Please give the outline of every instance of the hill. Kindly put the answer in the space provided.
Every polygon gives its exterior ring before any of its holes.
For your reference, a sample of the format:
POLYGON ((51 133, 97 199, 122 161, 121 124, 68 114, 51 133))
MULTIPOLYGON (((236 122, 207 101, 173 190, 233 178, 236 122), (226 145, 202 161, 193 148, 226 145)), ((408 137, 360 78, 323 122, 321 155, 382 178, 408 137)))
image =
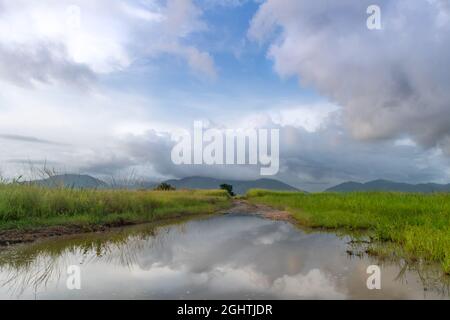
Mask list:
POLYGON ((67 174, 57 175, 45 179, 37 180, 30 182, 30 183, 52 188, 57 187, 62 187, 82 189, 90 189, 107 188, 107 184, 101 180, 95 178, 91 176, 87 175, 67 174))
POLYGON ((440 192, 450 192, 450 184, 438 184, 434 183, 416 184, 401 183, 387 180, 375 180, 366 183, 350 182, 346 182, 333 187, 326 190, 326 192, 346 192, 369 191, 384 191, 407 192, 425 193, 440 192))
POLYGON ((272 179, 244 180, 235 180, 219 179, 204 177, 189 177, 181 179, 175 180, 176 179, 165 181, 178 189, 218 189, 221 184, 229 184, 233 186, 233 191, 237 194, 244 194, 250 189, 265 189, 270 190, 293 191, 301 191, 293 187, 280 181, 272 179))

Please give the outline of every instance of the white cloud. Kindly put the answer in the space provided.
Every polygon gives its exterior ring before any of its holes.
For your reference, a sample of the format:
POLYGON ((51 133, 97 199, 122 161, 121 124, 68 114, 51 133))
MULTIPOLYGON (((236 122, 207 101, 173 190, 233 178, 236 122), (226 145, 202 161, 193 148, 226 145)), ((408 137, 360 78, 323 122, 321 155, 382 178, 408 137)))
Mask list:
POLYGON ((273 284, 272 290, 287 298, 291 297, 296 298, 335 299, 346 299, 346 294, 337 290, 336 285, 332 279, 318 269, 313 269, 305 274, 299 274, 292 276, 285 275, 282 277, 275 280, 273 284))
POLYGON ((207 28, 201 19, 202 13, 191 0, 169 0, 164 7, 159 1, 136 2, 99 0, 94 2, 85 0, 63 1, 46 0, 35 2, 19 0, 14 2, 8 1, 0 1, 0 57, 14 63, 9 67, 0 68, 0 75, 9 80, 17 80, 13 73, 17 73, 17 66, 23 64, 27 66, 25 75, 21 75, 21 82, 30 81, 45 81, 77 78, 76 72, 104 74, 123 70, 127 68, 137 59, 166 54, 178 56, 186 60, 192 69, 211 76, 215 75, 214 62, 209 54, 194 46, 186 44, 185 39, 195 32, 203 31, 207 28))
POLYGON ((295 107, 272 109, 274 110, 269 111, 269 115, 274 123, 281 126, 289 126, 303 128, 309 132, 314 132, 320 129, 322 126, 326 125, 327 120, 333 112, 338 110, 338 106, 328 103, 316 103, 309 105, 300 105, 295 107))

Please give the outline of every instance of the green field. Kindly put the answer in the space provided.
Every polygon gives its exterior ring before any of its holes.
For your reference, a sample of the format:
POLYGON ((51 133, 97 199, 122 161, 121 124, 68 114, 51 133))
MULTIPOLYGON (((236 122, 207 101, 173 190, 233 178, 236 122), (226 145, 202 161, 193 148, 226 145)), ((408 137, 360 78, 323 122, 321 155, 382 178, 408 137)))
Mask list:
POLYGON ((119 222, 128 223, 148 222, 171 218, 212 213, 231 205, 231 201, 225 191, 214 190, 208 191, 149 191, 127 190, 87 190, 64 188, 46 188, 35 186, 15 184, 2 184, 0 188, 0 230, 37 228, 48 226, 103 224, 119 222))
MULTIPOLYGON (((402 257, 414 260, 420 259, 427 261, 440 263, 446 273, 450 274, 450 194, 417 194, 368 192, 339 194, 335 193, 328 193, 308 194, 288 192, 274 192, 259 190, 250 190, 247 195, 248 202, 263 204, 289 211, 300 224, 308 227, 317 228, 338 229, 350 232, 354 231, 365 230, 374 242, 389 242, 399 245, 402 257)), ((373 246, 374 254, 382 252, 375 252, 381 249, 373 246)))

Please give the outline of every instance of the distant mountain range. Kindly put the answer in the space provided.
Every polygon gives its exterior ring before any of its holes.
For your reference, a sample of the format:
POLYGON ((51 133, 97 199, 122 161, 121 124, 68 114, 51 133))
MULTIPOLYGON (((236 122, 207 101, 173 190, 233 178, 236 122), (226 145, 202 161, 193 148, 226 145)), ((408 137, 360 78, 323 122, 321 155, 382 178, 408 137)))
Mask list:
MULTIPOLYGON (((237 194, 244 194, 250 189, 262 189, 288 191, 299 191, 298 189, 277 180, 269 179, 261 179, 252 181, 248 180, 243 181, 235 180, 226 180, 203 177, 189 177, 177 180, 176 179, 164 181, 179 189, 219 189, 221 184, 229 184, 233 186, 233 191, 237 194)), ((87 189, 118 188, 122 186, 119 184, 109 185, 103 181, 88 175, 66 174, 62 175, 56 175, 46 179, 31 181, 30 183, 48 187, 62 187, 87 189)), ((158 184, 153 182, 138 182, 134 185, 128 182, 124 187, 132 189, 152 189, 158 184)))
POLYGON ((218 189, 221 184, 229 184, 233 186, 233 191, 237 194, 244 194, 250 189, 265 189, 269 190, 292 191, 301 191, 293 187, 277 180, 271 179, 245 180, 246 181, 237 180, 233 180, 219 179, 203 177, 190 177, 177 180, 169 180, 165 182, 179 189, 218 189))
POLYGON ((428 193, 435 192, 450 192, 450 184, 442 184, 430 183, 416 184, 400 183, 387 180, 375 180, 366 183, 350 182, 346 182, 333 187, 326 190, 326 192, 346 192, 369 191, 383 191, 406 192, 428 193))
MULTIPOLYGON (((277 180, 272 179, 244 180, 236 180, 220 179, 205 177, 189 177, 181 179, 175 179, 164 181, 178 189, 218 189, 221 184, 229 184, 233 186, 233 191, 237 194, 244 194, 250 189, 261 189, 287 191, 303 191, 277 180)), ((437 192, 450 192, 450 184, 440 184, 432 183, 414 184, 402 183, 386 180, 376 180, 365 183, 353 182, 346 182, 327 189, 325 192, 347 192, 370 191, 383 191, 406 192, 428 193, 437 192)), ((30 184, 36 184, 47 187, 64 187, 82 189, 94 189, 121 188, 120 184, 111 185, 101 180, 88 175, 70 174, 65 174, 61 175, 57 175, 44 179, 31 181, 30 184)), ((137 182, 136 184, 128 183, 121 187, 132 189, 152 189, 159 183, 151 182, 137 182)))
POLYGON ((53 188, 58 187, 62 187, 82 189, 89 189, 108 188, 108 184, 103 181, 88 175, 66 174, 61 175, 57 175, 44 179, 31 181, 29 183, 53 188))

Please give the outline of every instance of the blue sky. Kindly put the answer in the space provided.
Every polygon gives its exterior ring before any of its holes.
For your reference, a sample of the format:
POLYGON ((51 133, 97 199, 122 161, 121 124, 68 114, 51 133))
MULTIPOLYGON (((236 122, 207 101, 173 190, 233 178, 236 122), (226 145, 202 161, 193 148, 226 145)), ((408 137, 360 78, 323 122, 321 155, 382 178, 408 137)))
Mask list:
POLYGON ((208 120, 214 127, 280 128, 281 168, 276 178, 308 190, 319 190, 347 180, 365 181, 380 178, 409 182, 448 182, 450 146, 450 76, 445 68, 450 62, 450 5, 448 0, 410 1, 375 0, 381 9, 382 30, 368 30, 366 8, 375 1, 238 0, 203 0, 65 1, 45 0, 37 2, 0 0, 0 139, 3 149, 0 158, 0 168, 4 176, 30 175, 30 166, 41 166, 45 163, 59 171, 86 173, 98 176, 126 176, 132 172, 147 180, 184 177, 194 175, 252 179, 259 178, 257 169, 245 167, 177 167, 170 163, 171 131, 192 128, 194 120, 208 120))
POLYGON ((315 93, 314 89, 301 87, 296 77, 281 78, 273 69, 273 61, 267 58, 267 44, 259 44, 248 39, 247 33, 249 28, 251 19, 258 9, 258 2, 248 1, 239 6, 227 5, 214 6, 210 5, 205 7, 202 17, 208 29, 204 31, 194 33, 182 41, 208 52, 214 60, 217 75, 212 78, 195 72, 181 59, 165 55, 150 59, 145 57, 134 62, 129 71, 119 74, 107 75, 104 80, 108 85, 116 86, 118 90, 129 90, 138 92, 139 94, 156 96, 170 104, 171 108, 178 108, 182 110, 183 106, 172 103, 171 96, 182 96, 189 101, 205 103, 211 95, 218 96, 223 104, 218 111, 223 111, 222 108, 234 108, 227 103, 230 97, 239 96, 250 105, 234 106, 240 108, 256 109, 269 107, 253 101, 259 100, 274 101, 293 99, 306 102, 324 99, 315 93))

